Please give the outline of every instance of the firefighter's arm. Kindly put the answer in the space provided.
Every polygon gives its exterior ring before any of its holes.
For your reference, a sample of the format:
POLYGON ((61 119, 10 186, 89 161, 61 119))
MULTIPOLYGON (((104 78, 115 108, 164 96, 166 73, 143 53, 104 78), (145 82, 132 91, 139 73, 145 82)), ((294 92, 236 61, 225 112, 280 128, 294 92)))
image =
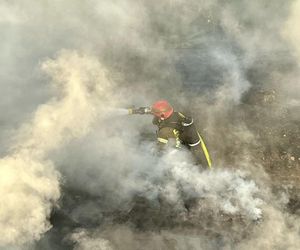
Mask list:
POLYGON ((159 150, 163 150, 167 144, 168 143, 168 139, 163 138, 159 137, 157 139, 157 145, 159 150))
POLYGON ((161 129, 157 131, 157 143, 159 150, 161 150, 167 145, 169 140, 168 139, 168 135, 166 133, 165 129, 161 129))
POLYGON ((184 127, 188 127, 192 125, 193 125, 194 122, 192 117, 187 116, 180 112, 178 112, 178 113, 182 120, 181 121, 182 126, 184 127))

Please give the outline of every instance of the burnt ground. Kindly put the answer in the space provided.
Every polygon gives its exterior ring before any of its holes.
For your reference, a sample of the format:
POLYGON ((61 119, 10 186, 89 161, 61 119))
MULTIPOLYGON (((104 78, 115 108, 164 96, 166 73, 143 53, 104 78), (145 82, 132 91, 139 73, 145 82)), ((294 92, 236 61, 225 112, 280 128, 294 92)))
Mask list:
POLYGON ((257 157, 272 180, 274 192, 282 190, 288 193, 290 197, 287 209, 292 213, 300 214, 300 118, 300 106, 284 106, 280 104, 280 94, 273 90, 258 90, 255 95, 250 95, 244 99, 245 102, 242 106, 243 111, 247 114, 248 126, 255 135, 260 146, 256 148, 257 157))

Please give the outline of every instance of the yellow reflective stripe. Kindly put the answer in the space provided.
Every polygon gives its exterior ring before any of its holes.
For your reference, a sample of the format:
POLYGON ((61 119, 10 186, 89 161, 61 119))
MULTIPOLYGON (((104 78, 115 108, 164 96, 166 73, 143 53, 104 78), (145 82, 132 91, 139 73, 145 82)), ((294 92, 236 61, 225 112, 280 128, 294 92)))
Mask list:
POLYGON ((173 132, 176 137, 179 137, 179 131, 175 129, 173 129, 173 132))
POLYGON ((180 148, 181 143, 179 137, 179 131, 175 129, 173 129, 174 137, 175 135, 176 145, 174 145, 178 148, 180 148))
POLYGON ((198 132, 197 132, 199 137, 201 141, 201 146, 207 161, 209 167, 210 169, 212 165, 209 153, 208 152, 207 148, 202 138, 198 132))
POLYGON ((178 112, 178 113, 182 118, 186 118, 185 117, 182 113, 178 112))
POLYGON ((158 137, 157 140, 162 143, 167 144, 168 142, 168 140, 163 138, 158 137))

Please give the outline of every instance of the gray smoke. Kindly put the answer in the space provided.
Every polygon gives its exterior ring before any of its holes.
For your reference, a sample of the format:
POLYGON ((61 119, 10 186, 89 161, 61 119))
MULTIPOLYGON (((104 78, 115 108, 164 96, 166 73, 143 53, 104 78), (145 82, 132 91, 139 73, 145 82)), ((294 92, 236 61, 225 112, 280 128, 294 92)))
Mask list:
POLYGON ((299 215, 287 211, 288 195, 287 191, 274 192, 274 186, 280 189, 282 183, 276 179, 276 168, 293 177, 299 164, 296 137, 299 125, 299 31, 299 1, 251 1, 234 1, 226 3, 217 0, 203 1, 116 1, 70 1, 26 1, 1 1, 0 6, 1 55, 0 84, 1 91, 0 108, 1 113, 0 124, 0 194, 3 202, 0 207, 0 248, 7 249, 231 249, 297 249, 299 245, 299 215), (188 152, 175 152, 171 150, 162 155, 157 154, 155 146, 155 129, 151 124, 151 116, 124 116, 127 107, 146 106, 161 98, 168 99, 178 110, 192 114, 209 146, 214 163, 214 171, 201 171, 193 165, 188 152))

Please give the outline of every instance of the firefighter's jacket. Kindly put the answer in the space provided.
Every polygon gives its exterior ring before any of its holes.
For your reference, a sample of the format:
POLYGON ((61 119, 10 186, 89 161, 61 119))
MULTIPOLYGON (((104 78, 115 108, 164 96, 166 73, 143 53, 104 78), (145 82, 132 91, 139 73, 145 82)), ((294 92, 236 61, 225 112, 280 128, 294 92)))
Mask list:
POLYGON ((164 147, 167 144, 171 144, 177 148, 188 147, 193 153, 195 157, 197 162, 204 166, 211 167, 211 162, 210 157, 204 142, 200 135, 195 126, 192 118, 188 117, 183 114, 179 112, 174 112, 168 119, 162 120, 154 116, 153 124, 158 126, 157 136, 158 144, 160 148, 164 147))

